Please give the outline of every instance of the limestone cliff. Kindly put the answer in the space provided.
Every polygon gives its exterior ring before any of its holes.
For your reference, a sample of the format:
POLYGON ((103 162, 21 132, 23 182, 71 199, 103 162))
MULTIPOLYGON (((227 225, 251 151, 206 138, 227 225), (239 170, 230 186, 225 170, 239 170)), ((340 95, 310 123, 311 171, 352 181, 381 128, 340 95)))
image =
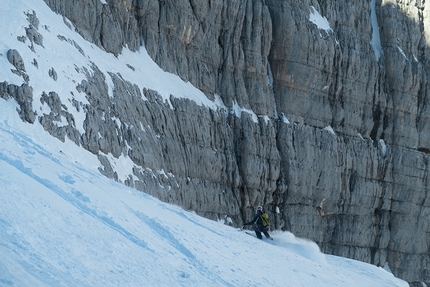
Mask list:
MULTIPOLYGON (((419 287, 422 281, 430 285, 430 207, 429 190, 430 114, 428 110, 430 74, 430 4, 424 1, 380 0, 345 2, 340 1, 240 0, 136 0, 114 1, 43 0, 55 11, 70 20, 81 35, 110 53, 119 55, 125 46, 136 51, 143 43, 150 56, 165 70, 176 74, 201 89, 212 101, 218 94, 230 112, 236 105, 253 112, 239 116, 202 107, 191 101, 171 97, 171 106, 161 100, 158 92, 148 89, 140 90, 117 74, 108 74, 114 86, 113 97, 108 97, 107 79, 95 66, 77 86, 77 90, 86 94, 90 105, 86 106, 85 132, 81 133, 73 127, 73 121, 61 128, 51 124, 55 115, 69 116, 55 93, 43 94, 40 99, 48 103, 54 113, 36 118, 51 134, 59 138, 68 137, 97 155, 103 165, 100 171, 113 179, 117 176, 106 155, 126 155, 138 166, 124 183, 216 220, 228 214, 237 225, 250 217, 256 205, 262 205, 270 211, 274 227, 292 231, 295 235, 315 240, 324 252, 356 259, 382 266, 387 262, 395 275, 419 287), (118 127, 111 117, 120 117, 123 125, 118 127), (153 170, 165 170, 166 174, 154 176, 153 170)), ((35 122, 36 116, 31 109, 31 87, 0 84, 0 97, 14 97, 21 106, 20 115, 24 121, 35 122)), ((17 53, 10 51, 10 62, 15 65, 17 74, 26 77, 17 53)), ((33 23, 27 35, 32 44, 43 45, 37 35, 37 25, 33 23)))

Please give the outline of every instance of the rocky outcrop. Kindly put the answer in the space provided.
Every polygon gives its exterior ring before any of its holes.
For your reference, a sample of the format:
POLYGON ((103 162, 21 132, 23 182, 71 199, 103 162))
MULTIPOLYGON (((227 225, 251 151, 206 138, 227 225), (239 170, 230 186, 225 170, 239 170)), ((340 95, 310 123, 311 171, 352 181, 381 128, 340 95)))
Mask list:
MULTIPOLYGON (((255 206, 264 205, 271 213, 274 226, 316 241, 324 252, 349 257, 382 266, 387 261, 394 274, 417 286, 422 282, 430 283, 429 225, 430 213, 428 178, 430 145, 428 101, 429 89, 429 3, 421 1, 360 1, 352 3, 337 1, 278 1, 272 0, 156 1, 83 1, 44 0, 50 7, 70 20, 80 34, 109 52, 118 55, 124 46, 137 50, 143 41, 148 52, 161 67, 194 84, 212 99, 218 93, 229 110, 236 104, 253 111, 258 117, 245 113, 240 116, 199 106, 191 101, 172 97, 169 104, 164 102, 155 90, 141 90, 112 71, 109 76, 114 85, 113 96, 109 98, 105 75, 94 65, 75 89, 86 94, 89 104, 75 103, 76 109, 87 111, 83 134, 78 131, 71 116, 54 91, 42 94, 41 99, 50 109, 52 113, 37 115, 39 122, 53 135, 61 139, 66 136, 99 156, 102 173, 118 180, 118 176, 107 155, 115 157, 128 156, 135 165, 126 184, 214 219, 229 215, 236 224, 250 217, 255 206), (55 123, 65 118, 61 126, 55 123)), ((2 82, 0 86, 0 97, 14 97, 20 105, 20 117, 34 123, 37 114, 32 110, 32 89, 26 84, 20 87, 2 82)), ((43 40, 37 31, 37 16, 27 14, 30 25, 26 34, 31 44, 44 45, 43 40)), ((25 66, 21 64, 17 52, 11 51, 8 58, 26 82, 25 66)))
POLYGON ((23 78, 26 83, 25 83, 20 86, 9 84, 6 82, 0 82, 0 97, 6 99, 13 98, 18 103, 19 107, 17 110, 22 120, 30 123, 34 123, 36 115, 32 108, 33 94, 32 88, 27 84, 29 78, 25 71, 25 65, 21 56, 18 51, 14 49, 10 49, 7 53, 7 60, 16 68, 11 70, 11 72, 23 78))

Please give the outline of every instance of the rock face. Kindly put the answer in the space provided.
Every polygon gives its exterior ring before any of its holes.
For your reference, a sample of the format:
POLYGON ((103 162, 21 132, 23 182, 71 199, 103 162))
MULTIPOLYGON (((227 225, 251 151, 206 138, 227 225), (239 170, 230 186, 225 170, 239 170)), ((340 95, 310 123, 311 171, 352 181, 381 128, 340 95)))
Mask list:
MULTIPOLYGON (((106 154, 116 157, 127 155, 136 165, 126 184, 214 219, 229 215, 237 225, 250 218, 256 205, 263 205, 270 213, 275 227, 316 241, 324 252, 349 257, 382 266, 387 262, 394 274, 417 286, 424 282, 430 285, 430 205, 429 192, 430 114, 428 110, 430 45, 430 3, 424 1, 364 0, 347 3, 340 1, 240 0, 141 0, 109 1, 43 0, 54 10, 70 20, 81 36, 118 56, 125 45, 134 50, 144 44, 151 57, 164 69, 178 75, 203 91, 212 100, 217 93, 228 108, 238 105, 257 114, 256 118, 245 112, 239 117, 199 106, 192 101, 172 98, 170 107, 156 91, 139 89, 116 74, 109 74, 114 86, 113 97, 108 97, 107 79, 95 66, 77 86, 77 90, 85 93, 90 104, 75 103, 76 108, 86 110, 84 133, 79 133, 72 118, 54 92, 41 96, 53 112, 38 117, 39 122, 53 135, 61 139, 66 136, 98 156, 102 165, 101 173, 119 179, 106 154), (59 116, 66 117, 67 123, 60 128, 52 124, 59 116), (121 118, 121 126, 110 118, 121 118)), ((31 107, 32 91, 28 84, 19 87, 2 82, 0 86, 1 98, 14 97, 21 106, 20 117, 34 123, 36 116, 31 107)), ((44 45, 38 30, 37 16, 28 14, 30 25, 26 34, 31 44, 44 45)), ((25 67, 16 50, 7 55, 19 75, 25 78, 25 67)))

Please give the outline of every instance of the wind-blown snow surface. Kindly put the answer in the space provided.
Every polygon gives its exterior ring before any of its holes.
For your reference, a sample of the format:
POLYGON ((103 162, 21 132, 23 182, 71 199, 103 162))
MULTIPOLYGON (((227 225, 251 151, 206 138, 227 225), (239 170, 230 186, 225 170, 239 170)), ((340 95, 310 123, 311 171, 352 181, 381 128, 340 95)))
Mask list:
MULTIPOLYGON (((199 217, 178 207, 165 204, 147 195, 114 182, 101 175, 97 169, 100 165, 95 155, 85 151, 69 141, 63 143, 49 136, 37 122, 33 125, 22 123, 17 114, 15 101, 0 100, 0 286, 220 286, 407 286, 407 284, 381 268, 355 261, 321 254, 316 244, 296 238, 290 233, 273 232, 274 241, 260 241, 234 228, 199 217)), ((137 54, 126 50, 117 58, 104 52, 81 38, 64 24, 62 17, 51 12, 42 0, 19 0, 2 3, 0 22, 2 29, 0 37, 0 81, 21 85, 24 80, 11 72, 12 66, 5 57, 8 49, 17 49, 23 60, 36 98, 43 92, 56 91, 67 106, 72 93, 75 99, 87 103, 85 96, 76 91, 76 84, 85 78, 83 70, 90 70, 93 62, 108 76, 107 72, 120 72, 125 79, 156 90, 166 99, 173 90, 177 97, 187 96, 199 103, 213 108, 213 104, 188 83, 181 82, 178 77, 164 72, 151 61, 143 47, 137 54), (39 31, 43 37, 44 47, 35 45, 34 52, 29 49, 29 42, 19 42, 16 37, 24 35, 28 23, 26 14, 34 10, 40 22, 39 31), (47 76, 52 67, 58 72, 57 82, 47 76), (136 71, 131 70, 126 64, 132 64, 136 71), (38 66, 31 64, 36 59, 38 66), (82 48, 83 55, 76 47, 82 48)), ((74 112, 77 128, 82 128, 84 115, 74 112)), ((42 112, 47 108, 40 103, 35 109, 42 112)), ((75 110, 70 104, 68 111, 75 110)))
POLYGON ((291 233, 273 232, 274 241, 259 240, 231 227, 203 218, 174 206, 163 203, 150 196, 107 179, 96 170, 97 162, 94 156, 80 149, 70 142, 63 143, 47 138, 41 127, 23 123, 16 116, 16 103, 2 101, 0 108, 0 226, 0 286, 246 286, 409 286, 406 282, 396 278, 382 268, 356 261, 322 254, 315 243, 295 238, 291 233))

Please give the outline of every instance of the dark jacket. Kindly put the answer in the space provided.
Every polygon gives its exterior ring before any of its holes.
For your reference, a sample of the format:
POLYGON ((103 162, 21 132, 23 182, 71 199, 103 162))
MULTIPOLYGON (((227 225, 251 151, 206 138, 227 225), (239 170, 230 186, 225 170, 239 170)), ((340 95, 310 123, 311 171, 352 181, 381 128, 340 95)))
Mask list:
POLYGON ((259 229, 263 229, 268 228, 268 226, 266 227, 264 226, 261 218, 260 215, 264 213, 257 213, 257 215, 249 222, 243 224, 246 225, 254 225, 254 224, 258 226, 259 229))

